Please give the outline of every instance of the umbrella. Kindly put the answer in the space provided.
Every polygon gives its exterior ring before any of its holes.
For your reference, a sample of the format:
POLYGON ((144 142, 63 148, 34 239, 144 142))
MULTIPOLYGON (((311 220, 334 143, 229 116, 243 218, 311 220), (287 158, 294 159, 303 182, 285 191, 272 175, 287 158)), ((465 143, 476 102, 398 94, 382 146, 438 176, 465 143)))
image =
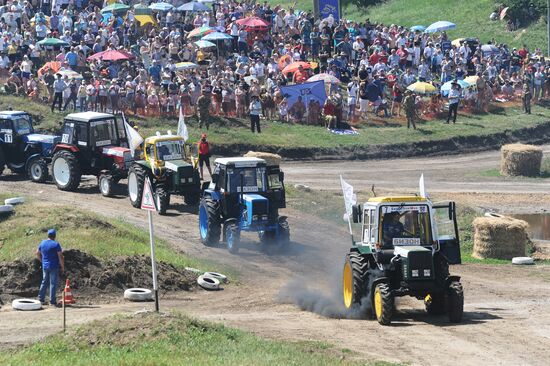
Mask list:
POLYGON ((199 47, 199 48, 203 48, 216 47, 216 44, 213 43, 208 41, 202 40, 200 40, 193 43, 199 47))
POLYGON ((258 81, 257 77, 253 76, 246 76, 245 78, 244 76, 244 81, 249 85, 251 85, 252 81, 253 80, 254 80, 258 81))
POLYGON ((457 82, 461 87, 462 88, 467 88, 471 86, 472 85, 464 80, 453 80, 455 81, 451 81, 447 82, 441 86, 440 90, 442 94, 446 96, 448 94, 452 87, 453 82, 457 82))
POLYGON ((466 39, 464 38, 458 38, 454 40, 451 43, 452 45, 456 47, 460 47, 460 43, 466 39))
POLYGON ((60 70, 61 66, 61 62, 53 61, 52 62, 48 62, 43 65, 38 71, 38 75, 41 76, 47 72, 48 70, 52 70, 55 72, 54 73, 60 70))
POLYGON ((190 69, 197 68, 198 66, 198 65, 191 62, 181 62, 175 64, 175 70, 178 71, 190 69))
POLYGON ((477 85, 477 81, 479 78, 479 76, 475 75, 471 76, 469 76, 464 79, 464 81, 465 81, 473 86, 473 85, 477 85))
POLYGON ((88 61, 93 60, 113 61, 128 60, 134 58, 134 57, 135 56, 128 52, 120 50, 106 50, 108 51, 99 52, 92 55, 87 58, 88 61))
POLYGON ((503 20, 505 17, 509 8, 510 7, 506 7, 501 11, 499 16, 500 20, 503 20))
POLYGON ((285 54, 279 58, 278 63, 279 69, 283 69, 286 65, 291 63, 292 59, 290 55, 289 54, 285 54))
POLYGON ((36 43, 43 46, 63 46, 68 45, 68 43, 64 41, 57 38, 46 38, 36 43))
POLYGON ((189 33, 187 37, 189 38, 196 37, 202 37, 210 33, 212 33, 216 31, 212 28, 207 26, 202 26, 194 29, 190 32, 189 33))
POLYGON ((497 53, 497 55, 500 51, 499 48, 494 45, 491 44, 481 45, 481 49, 484 55, 487 54, 493 54, 497 53))
POLYGON ((199 12, 206 11, 210 11, 209 7, 199 2, 197 2, 193 1, 182 5, 177 8, 178 11, 199 12))
POLYGON ((426 30, 426 27, 422 25, 415 25, 410 28, 411 31, 418 31, 422 32, 426 30))
POLYGON ((101 13, 112 12, 125 12, 129 10, 130 8, 129 6, 119 3, 115 3, 110 5, 109 5, 102 9, 101 8, 101 13))
POLYGON ((203 37, 202 36, 202 40, 214 41, 230 39, 230 40, 233 39, 231 36, 226 33, 218 32, 212 32, 203 37))
POLYGON ((57 74, 59 74, 63 77, 67 76, 70 79, 83 79, 83 76, 80 74, 72 70, 68 69, 62 69, 58 71, 57 74))
POLYGON ((446 21, 439 21, 432 24, 425 29, 425 32, 430 33, 439 32, 456 28, 456 24, 446 21))
POLYGON ((431 94, 436 92, 437 90, 433 85, 425 82, 415 82, 407 87, 407 89, 419 94, 431 94))
POLYGON ((149 8, 152 10, 164 12, 167 12, 173 8, 174 6, 171 4, 163 2, 158 2, 150 5, 149 8))
POLYGON ((252 31, 264 31, 268 29, 268 24, 263 20, 257 17, 247 17, 249 18, 240 19, 236 21, 237 24, 243 27, 247 30, 252 31))
POLYGON ((311 67, 311 65, 309 63, 300 61, 298 62, 294 62, 286 66, 282 71, 283 74, 293 73, 297 71, 299 67, 300 66, 301 66, 305 69, 310 69, 311 67))
POLYGON ((340 83, 340 80, 334 76, 326 73, 321 73, 315 75, 311 77, 306 81, 311 82, 322 80, 326 83, 324 84, 328 84, 332 83, 336 84, 340 83))

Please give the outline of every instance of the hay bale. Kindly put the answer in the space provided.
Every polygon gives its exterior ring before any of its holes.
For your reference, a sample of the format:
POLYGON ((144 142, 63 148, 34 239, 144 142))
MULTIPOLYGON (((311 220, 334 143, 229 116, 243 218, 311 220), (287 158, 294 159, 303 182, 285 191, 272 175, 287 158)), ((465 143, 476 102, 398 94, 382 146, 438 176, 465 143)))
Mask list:
POLYGON ((271 153, 264 152, 260 152, 250 151, 245 154, 244 153, 244 157, 253 157, 260 158, 265 160, 268 166, 276 166, 280 165, 282 158, 280 155, 271 153))
POLYGON ((504 259, 509 260, 514 257, 525 256, 526 249, 528 223, 522 220, 515 219, 510 217, 503 216, 501 217, 478 217, 473 221, 474 237, 473 257, 481 259, 489 258, 504 259))
POLYGON ((540 171, 543 152, 541 148, 536 146, 521 144, 509 144, 507 145, 503 145, 501 149, 501 165, 500 174, 506 176, 540 176, 540 171))

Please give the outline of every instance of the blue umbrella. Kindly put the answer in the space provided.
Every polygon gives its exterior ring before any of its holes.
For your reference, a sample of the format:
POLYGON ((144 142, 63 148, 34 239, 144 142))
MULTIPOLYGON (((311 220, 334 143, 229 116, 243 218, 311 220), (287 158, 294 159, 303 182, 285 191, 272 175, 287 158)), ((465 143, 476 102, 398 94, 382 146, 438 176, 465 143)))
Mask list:
POLYGON ((450 81, 443 84, 440 89, 441 93, 443 96, 447 96, 452 87, 453 82, 457 82, 463 89, 467 88, 471 86, 471 84, 463 80, 453 80, 455 81, 450 81))
POLYGON ((410 28, 411 31, 418 31, 422 32, 426 30, 426 27, 422 25, 415 25, 410 28))
POLYGON ((202 40, 211 41, 225 40, 227 39, 229 40, 234 39, 231 36, 226 33, 218 32, 213 32, 201 38, 202 40))
POLYGON ((201 3, 193 1, 182 5, 177 8, 178 11, 199 12, 206 11, 210 11, 210 8, 202 3, 201 3))
POLYGON ((171 4, 163 2, 156 2, 158 3, 153 3, 148 7, 152 10, 158 11, 167 12, 173 8, 174 6, 171 4))
POLYGON ((432 24, 425 29, 425 32, 430 33, 439 32, 456 28, 456 24, 453 23, 448 21, 439 21, 432 24))

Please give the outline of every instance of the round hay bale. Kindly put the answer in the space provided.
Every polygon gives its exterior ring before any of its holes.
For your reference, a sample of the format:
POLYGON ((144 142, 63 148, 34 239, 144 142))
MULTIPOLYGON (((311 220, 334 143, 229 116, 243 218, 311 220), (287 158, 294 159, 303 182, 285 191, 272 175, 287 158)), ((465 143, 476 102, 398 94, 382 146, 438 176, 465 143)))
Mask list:
POLYGON ((250 151, 245 154, 244 153, 244 157, 253 157, 260 158, 265 160, 268 166, 276 166, 280 165, 282 158, 280 155, 271 153, 264 152, 260 152, 250 151))
POLYGON ((506 176, 539 176, 540 174, 541 163, 543 154, 541 148, 536 146, 521 144, 509 144, 507 145, 503 145, 501 149, 501 163, 500 174, 506 176))
POLYGON ((510 217, 502 216, 504 217, 478 217, 473 221, 474 235, 473 257, 480 259, 490 258, 511 260, 514 257, 525 256, 526 248, 528 223, 522 220, 518 220, 510 217))

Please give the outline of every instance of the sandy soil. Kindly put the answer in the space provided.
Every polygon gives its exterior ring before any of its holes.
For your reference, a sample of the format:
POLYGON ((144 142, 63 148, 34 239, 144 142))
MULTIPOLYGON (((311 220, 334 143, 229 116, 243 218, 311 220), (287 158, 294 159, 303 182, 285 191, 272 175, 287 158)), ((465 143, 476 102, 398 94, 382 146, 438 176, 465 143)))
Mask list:
MULTIPOLYGON (((395 325, 384 328, 374 321, 346 319, 346 314, 342 313, 338 291, 342 261, 349 245, 346 227, 320 221, 314 216, 288 209, 293 241, 289 253, 269 255, 260 251, 251 235, 238 256, 231 255, 223 248, 205 248, 199 241, 196 214, 177 199, 166 217, 155 216, 156 234, 190 255, 213 260, 236 268, 242 274, 239 283, 228 285, 224 291, 166 295, 161 302, 162 309, 177 309, 205 319, 217 321, 251 331, 262 336, 279 339, 325 341, 356 352, 357 357, 433 365, 515 364, 550 365, 550 353, 546 351, 550 340, 550 301, 547 296, 550 290, 550 267, 538 265, 527 267, 471 265, 454 266, 451 272, 462 276, 466 296, 464 322, 458 325, 450 325, 445 317, 428 317, 420 301, 400 298, 395 325), (304 311, 294 304, 281 303, 281 293, 291 293, 303 306, 318 312, 304 311), (381 340, 385 347, 373 346, 381 340)), ((480 177, 478 173, 498 166, 498 152, 489 152, 476 155, 364 162, 288 163, 285 168, 287 182, 307 184, 315 188, 338 188, 338 173, 342 175, 359 189, 368 189, 372 183, 389 190, 417 191, 418 178, 421 172, 425 174, 429 191, 488 208, 506 210, 514 207, 531 212, 550 208, 550 200, 546 192, 547 179, 525 180, 480 177)), ((59 192, 53 184, 39 185, 8 178, 0 182, 0 189, 59 204, 69 204, 113 217, 118 217, 146 229, 146 213, 131 208, 127 198, 105 198, 98 194, 94 179, 85 182, 77 193, 59 192)), ((61 311, 53 309, 23 315, 4 306, 1 310, 0 345, 6 347, 31 341, 60 330, 61 325, 61 311)), ((131 304, 121 303, 69 310, 69 326, 106 316, 113 313, 152 308, 153 304, 131 304)))

